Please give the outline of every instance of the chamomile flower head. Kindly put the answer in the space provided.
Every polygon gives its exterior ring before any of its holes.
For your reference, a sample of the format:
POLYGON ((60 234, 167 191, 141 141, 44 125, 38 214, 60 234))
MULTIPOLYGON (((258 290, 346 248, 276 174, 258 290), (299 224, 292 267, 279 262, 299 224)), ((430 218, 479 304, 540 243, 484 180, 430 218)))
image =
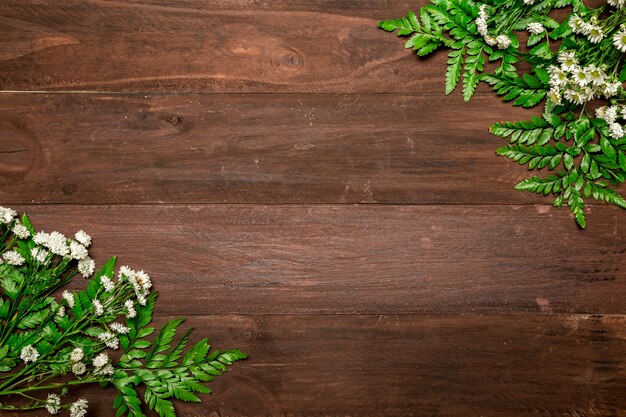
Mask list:
POLYGON ((566 85, 568 82, 568 77, 567 73, 558 67, 553 65, 551 65, 548 70, 550 77, 550 82, 551 86, 561 87, 566 85))
POLYGON ((70 405, 69 409, 70 413, 70 417, 83 417, 86 415, 88 407, 88 403, 86 399, 80 399, 70 405))
POLYGON ((0 206, 0 224, 7 224, 11 223, 17 214, 15 210, 8 208, 0 206))
POLYGON ((527 25, 527 28, 528 32, 534 35, 538 35, 544 32, 545 32, 545 28, 541 23, 537 22, 532 22, 527 25))
POLYGON ((81 362, 84 357, 84 353, 82 349, 78 347, 74 348, 76 349, 73 349, 70 355, 70 360, 73 362, 81 362))
POLYGON ((79 230, 75 235, 75 239, 81 244, 86 247, 89 247, 91 243, 91 237, 87 233, 82 230, 79 230))
POLYGON ((48 394, 48 396, 45 403, 45 407, 49 414, 58 414, 61 409, 61 402, 60 397, 56 394, 51 393, 53 394, 48 394))
POLYGON ((30 237, 30 233, 28 229, 19 221, 14 224, 12 231, 17 238, 21 239, 26 239, 30 237))
POLYGON ((562 94, 559 88, 555 86, 550 89, 550 90, 548 94, 548 97, 550 101, 557 105, 561 105, 562 103, 562 94))
POLYGON ((20 354, 20 357, 25 363, 34 362, 38 359, 40 355, 36 348, 29 344, 23 347, 20 354))
POLYGON ((564 92, 563 96, 566 100, 572 103, 580 105, 584 104, 586 102, 584 94, 581 93, 581 91, 572 89, 568 89, 564 92))
POLYGON ((571 28, 574 33, 581 34, 586 34, 585 32, 587 28, 587 24, 581 17, 576 14, 573 14, 570 18, 568 22, 569 27, 571 28))
POLYGON ((591 80, 591 79, 586 70, 582 68, 578 67, 572 70, 572 77, 574 82, 579 86, 583 87, 587 85, 591 80))
POLYGON ((592 43, 596 44, 602 41, 606 35, 603 31, 602 27, 598 26, 599 25, 592 24, 589 29, 588 33, 586 35, 588 40, 592 43))
POLYGON ((79 272, 83 275, 84 278, 88 278, 92 276, 95 270, 95 263, 93 259, 86 257, 88 258, 82 259, 78 262, 78 268, 79 272))
POLYGON ((26 260, 25 259, 21 254, 13 250, 5 252, 2 256, 5 262, 8 264, 16 266, 20 266, 24 264, 26 260))
POLYGON ((575 55, 575 52, 571 51, 561 51, 558 56, 558 61, 561 65, 561 69, 566 72, 572 71, 573 69, 578 67, 579 62, 575 55))
POLYGON ((86 372, 86 368, 85 364, 81 362, 77 362, 72 365, 72 373, 73 373, 78 376, 79 376, 85 373, 86 372))
POLYGON ((620 52, 625 53, 626 53, 626 26, 622 24, 620 30, 615 33, 613 37, 613 44, 620 52))
POLYGON ((584 68, 587 76, 587 77, 594 86, 599 86, 604 84, 606 80, 607 76, 603 68, 602 68, 592 64, 584 68))
POLYGON ((615 96, 622 87, 622 84, 618 81, 614 81, 616 82, 608 82, 602 85, 602 93, 605 98, 611 98, 615 96))

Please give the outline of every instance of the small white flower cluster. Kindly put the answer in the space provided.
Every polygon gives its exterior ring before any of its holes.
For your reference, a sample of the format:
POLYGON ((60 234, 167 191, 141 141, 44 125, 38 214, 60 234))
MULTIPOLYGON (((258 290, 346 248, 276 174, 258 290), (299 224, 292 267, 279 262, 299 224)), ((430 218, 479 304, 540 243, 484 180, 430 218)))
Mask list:
POLYGON ((23 347, 20 354, 20 357, 25 363, 34 362, 38 359, 40 355, 36 348, 29 344, 23 347))
POLYGON ((49 394, 46 401, 45 407, 47 411, 51 414, 58 414, 61 409, 61 402, 60 397, 56 394, 49 394))
POLYGON ((88 403, 86 399, 80 399, 73 403, 72 403, 69 409, 70 413, 70 417, 83 417, 86 415, 88 407, 88 403))
POLYGON ((506 49, 512 44, 511 39, 507 36, 503 34, 494 37, 489 34, 488 24, 488 20, 489 16, 486 10, 487 6, 484 4, 480 6, 478 18, 475 21, 479 34, 483 37, 485 41, 488 45, 493 46, 497 45, 498 49, 506 49))
POLYGON ((81 229, 75 235, 75 240, 68 239, 63 234, 56 232, 47 233, 42 231, 35 234, 33 241, 42 247, 33 248, 31 255, 39 262, 43 264, 48 263, 48 251, 55 255, 73 259, 78 261, 78 271, 86 278, 92 276, 95 270, 95 262, 89 256, 87 248, 91 243, 91 237, 81 229))
POLYGON ((624 8, 626 5, 626 0, 607 0, 607 2, 608 4, 617 8, 620 9, 624 8))
MULTIPOLYGON (((622 24, 619 31, 615 33, 614 37, 613 38, 613 43, 616 48, 621 52, 626 53, 626 25, 622 24)), ((622 0, 625 1, 626 3, 626 0, 622 0)))
POLYGON ((581 105, 597 97, 602 96, 607 99, 615 96, 623 85, 618 81, 612 81, 605 72, 604 68, 593 65, 581 66, 573 51, 561 51, 558 56, 559 67, 552 65, 548 69, 550 76, 550 83, 551 89, 549 93, 550 100, 556 104, 562 104, 563 98, 572 103, 581 105))
POLYGON ((110 361, 107 353, 103 352, 96 356, 93 360, 92 364, 96 369, 94 374, 103 375, 113 375, 114 369, 110 361))
POLYGON ((3 207, 0 206, 0 224, 8 224, 12 222, 15 217, 16 217, 17 213, 15 210, 9 208, 3 207))
POLYGON ((98 335, 98 339, 102 342, 109 348, 115 350, 119 348, 119 340, 116 336, 116 335, 110 332, 103 332, 98 335))
POLYGON ((534 35, 538 35, 545 32, 545 27, 540 23, 536 22, 532 22, 527 25, 527 28, 528 32, 534 35))
POLYGON ((568 23, 573 32, 577 34, 581 34, 587 37, 588 40, 592 43, 599 43, 606 36, 601 26, 598 25, 597 19, 595 16, 591 18, 590 22, 586 22, 586 21, 576 14, 573 14, 570 19, 568 23))
POLYGON ((8 251, 3 254, 3 259, 7 264, 16 266, 20 266, 24 264, 26 260, 25 259, 22 255, 17 252, 13 250, 9 251, 8 251))
POLYGON ((72 351, 70 355, 70 359, 73 363, 72 367, 72 371, 76 376, 80 376, 86 372, 86 366, 82 361, 84 357, 84 353, 81 348, 77 347, 72 351))
POLYGON ((120 281, 127 279, 129 283, 133 286, 134 291, 140 305, 145 305, 147 296, 152 285, 149 275, 142 270, 138 271, 133 270, 127 266, 122 266, 119 271, 118 276, 120 281))
POLYGON ((626 134, 626 130, 625 126, 617 122, 618 118, 626 119, 626 106, 619 106, 615 105, 607 107, 605 106, 596 109, 596 117, 604 120, 607 122, 611 136, 616 139, 622 139, 626 134))

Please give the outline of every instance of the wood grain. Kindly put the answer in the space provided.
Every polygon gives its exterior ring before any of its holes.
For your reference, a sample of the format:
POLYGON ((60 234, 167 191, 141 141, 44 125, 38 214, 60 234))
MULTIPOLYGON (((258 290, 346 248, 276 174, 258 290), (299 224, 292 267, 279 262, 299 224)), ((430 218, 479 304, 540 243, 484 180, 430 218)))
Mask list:
POLYGON ((324 0, 271 2, 228 0, 211 1, 193 0, 137 2, 90 0, 67 0, 47 2, 36 0, 2 0, 0 4, 0 90, 53 90, 195 92, 336 92, 427 93, 442 94, 446 54, 438 54, 420 66, 412 51, 403 49, 404 41, 377 28, 378 20, 403 16, 409 8, 416 9, 427 1, 336 1, 324 0))
POLYGON ((306 206, 218 205, 98 206, 44 205, 23 207, 40 230, 59 230, 71 236, 81 226, 93 235, 95 243, 92 253, 100 263, 113 255, 120 255, 120 263, 148 270, 165 299, 160 311, 180 315, 239 313, 247 314, 290 313, 350 314, 355 313, 388 314, 432 313, 437 314, 532 312, 622 313, 626 306, 626 276, 624 272, 625 232, 618 208, 594 207, 589 215, 589 229, 583 232, 574 227, 569 212, 549 210, 541 206, 306 206))
POLYGON ((6 203, 125 203, 171 202, 190 203, 391 203, 440 204, 551 204, 549 198, 516 191, 514 185, 531 174, 523 167, 495 155, 495 149, 504 142, 487 132, 488 125, 503 119, 527 119, 532 112, 516 109, 487 97, 476 98, 474 106, 464 106, 458 97, 391 96, 383 95, 184 95, 162 96, 56 94, 0 94, 0 108, 4 116, 0 124, 0 200, 6 203))
MULTIPOLYGON (((214 394, 203 404, 182 405, 178 407, 179 415, 189 417, 289 416, 294 417, 353 416, 418 416, 485 417, 576 416, 580 417, 619 416, 626 405, 626 338, 624 316, 547 315, 477 316, 399 316, 379 314, 367 316, 202 316, 189 319, 187 324, 196 328, 198 335, 209 335, 217 348, 239 347, 250 355, 250 359, 234 366, 228 374, 211 384, 214 394)), ((90 416, 110 416, 113 391, 94 388, 75 393, 88 396, 91 402, 90 416)))

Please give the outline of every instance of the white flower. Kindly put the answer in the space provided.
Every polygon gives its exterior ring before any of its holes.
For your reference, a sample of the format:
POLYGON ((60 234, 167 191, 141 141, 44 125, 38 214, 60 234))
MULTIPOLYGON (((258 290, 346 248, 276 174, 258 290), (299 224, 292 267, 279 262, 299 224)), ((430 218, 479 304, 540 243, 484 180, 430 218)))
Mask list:
POLYGON ((616 82, 608 82, 602 86, 602 93, 606 98, 610 98, 616 95, 619 90, 622 86, 622 84, 618 81, 614 81, 616 82))
POLYGON ((570 18, 568 22, 569 27, 571 28, 574 33, 578 33, 585 34, 587 27, 586 29, 587 24, 581 17, 576 14, 573 14, 570 18))
POLYGON ((104 315, 104 309, 100 301, 96 299, 95 298, 92 302, 96 316, 101 316, 103 313, 104 315))
POLYGON ((538 35, 544 32, 545 30, 544 26, 540 23, 536 22, 532 22, 527 25, 527 29, 529 33, 536 35, 538 35))
POLYGON ((626 0, 607 0, 607 3, 619 9, 624 8, 626 5, 626 0))
POLYGON ((49 394, 46 401, 45 407, 47 411, 51 414, 57 414, 61 409, 60 404, 61 406, 61 401, 59 396, 55 394, 49 394))
POLYGON ((616 139, 620 139, 625 136, 626 133, 623 127, 618 123, 613 123, 609 125, 609 130, 612 137, 616 139))
POLYGON ((586 67, 585 71, 589 80, 593 83, 594 86, 599 86, 605 83, 606 78, 606 74, 603 69, 596 66, 592 64, 586 67))
POLYGON ((565 52, 567 51, 561 51, 558 56, 558 60, 561 64, 561 68, 565 71, 568 72, 572 70, 578 66, 578 61, 573 51, 565 52))
POLYGON ((611 106, 604 109, 604 115, 603 119, 609 124, 611 124, 615 123, 618 116, 618 112, 619 108, 616 106, 611 106))
POLYGON ((511 44, 511 40, 508 36, 504 35, 498 35, 496 38, 498 48, 501 49, 507 49, 511 44))
POLYGON ((57 312, 56 316, 59 318, 61 318, 65 316, 65 308, 64 306, 60 306, 57 312))
POLYGON ((0 206, 0 224, 6 224, 10 223, 17 214, 18 213, 14 210, 0 206))
POLYGON ((533 5, 535 0, 524 0, 524 4, 529 5, 533 5))
POLYGON ((83 374, 86 372, 86 368, 85 364, 81 362, 76 362, 72 367, 72 372, 76 375, 78 376, 83 374))
POLYGON ((145 306, 147 302, 147 301, 146 297, 141 294, 137 295, 138 304, 145 306))
POLYGON ((112 333, 108 332, 104 332, 98 335, 98 339, 99 339, 106 344, 106 346, 110 348, 115 350, 119 348, 119 341, 117 337, 112 333))
POLYGON ((555 87, 561 87, 567 84, 568 80, 567 73, 559 68, 553 65, 551 65, 548 69, 550 76, 550 82, 551 86, 555 87))
POLYGON ((62 298, 65 299, 65 300, 70 308, 73 308, 75 304, 75 302, 74 295, 70 292, 66 290, 62 292, 62 298))
POLYGON ((96 374, 108 375, 112 375, 114 373, 114 369, 112 365, 109 363, 108 363, 101 368, 96 370, 96 374))
POLYGON ((107 292, 111 292, 114 289, 115 285, 113 281, 108 277, 108 276, 104 275, 100 278, 102 284, 104 288, 107 292))
POLYGON ((38 232, 34 235, 33 240, 36 243, 40 245, 45 245, 49 237, 49 234, 42 231, 40 232, 38 232))
POLYGON ((620 31, 616 32, 613 38, 613 43, 616 48, 621 52, 626 53, 626 28, 623 24, 620 31))
POLYGON ((579 67, 572 70, 572 76, 575 83, 582 87, 586 86, 591 80, 590 77, 585 70, 579 67))
POLYGON ((497 39, 492 36, 488 35, 484 37, 485 39, 485 41, 488 45, 493 46, 497 44, 497 39))
POLYGON ((46 240, 43 244, 45 246, 53 253, 60 256, 67 256, 69 253, 69 249, 67 243, 67 239, 64 235, 56 231, 49 234, 46 240))
POLYGON ((88 252, 86 248, 84 246, 79 243, 75 241, 70 241, 70 255, 73 259, 80 260, 84 259, 88 257, 88 252))
POLYGON ((587 36, 588 40, 592 43, 599 43, 605 36, 605 34, 600 26, 596 25, 591 25, 587 34, 587 36))
POLYGON ((70 358, 72 362, 77 362, 81 361, 84 357, 84 353, 82 349, 78 347, 74 348, 76 349, 73 349, 70 355, 70 358))
POLYGON ((88 278, 93 275, 93 274, 95 270, 95 262, 90 258, 84 258, 86 259, 81 259, 78 263, 78 268, 79 272, 83 275, 84 278, 88 278))
POLYGON ((26 227, 21 223, 17 221, 13 227, 12 232, 20 239, 26 239, 30 237, 30 233, 26 227))
POLYGON ((73 403, 72 403, 69 409, 70 413, 70 417, 83 417, 87 414, 88 403, 86 399, 80 399, 73 403))
POLYGON ((128 300, 124 302, 124 307, 125 307, 127 311, 126 316, 128 318, 133 318, 136 316, 136 312, 134 306, 134 304, 132 300, 128 300))
POLYGON ((107 354, 103 352, 96 356, 93 360, 93 366, 97 368, 101 368, 107 364, 109 363, 109 358, 107 354))
POLYGON ((585 103, 586 101, 583 94, 582 93, 576 90, 568 89, 564 91, 564 98, 570 102, 576 104, 581 105, 585 103))
POLYGON ((560 89, 557 87, 552 87, 549 92, 548 95, 549 99, 555 104, 560 105, 562 104, 562 97, 560 89))
POLYGON ((80 243, 86 247, 89 247, 91 243, 91 238, 87 233, 82 230, 79 230, 75 235, 75 239, 80 243))
POLYGON ((43 264, 47 263, 47 259, 49 252, 42 248, 38 247, 35 247, 31 249, 31 257, 35 259, 40 263, 43 264))
POLYGON ((3 255, 4 261, 8 264, 12 265, 17 266, 23 265, 25 263, 25 259, 22 255, 17 252, 13 250, 11 251, 5 252, 3 255))
POLYGON ((126 326, 122 324, 117 322, 114 322, 109 325, 109 326, 113 331, 119 334, 127 334, 130 329, 126 326))
POLYGON ((29 344, 29 345, 23 347, 21 351, 20 358, 26 363, 31 362, 35 362, 38 358, 40 355, 36 348, 29 344))

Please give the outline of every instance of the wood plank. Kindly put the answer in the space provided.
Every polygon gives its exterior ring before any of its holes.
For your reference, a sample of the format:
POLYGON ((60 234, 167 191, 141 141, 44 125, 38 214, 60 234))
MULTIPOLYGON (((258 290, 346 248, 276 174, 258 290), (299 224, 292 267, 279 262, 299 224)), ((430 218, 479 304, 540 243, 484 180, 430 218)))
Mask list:
POLYGON ((369 1, 347 0, 274 1, 270 2, 230 0, 208 1, 199 0, 147 1, 58 0, 53 2, 34 0, 2 0, 0 4, 0 90, 62 90, 168 92, 194 91, 215 92, 405 92, 442 94, 446 56, 445 52, 419 64, 411 51, 403 49, 404 41, 377 28, 378 20, 398 17, 425 4, 426 0, 414 1, 369 1))
MULTIPOLYGON (((446 316, 282 316, 204 316, 191 318, 187 323, 197 328, 197 337, 209 335, 217 347, 238 347, 250 354, 250 359, 236 365, 228 374, 211 384, 214 393, 203 405, 180 405, 179 414, 187 417, 302 416, 312 417, 345 416, 428 416, 473 417, 576 416, 580 417, 619 416, 626 410, 625 316, 602 317, 578 315, 446 316)), ((95 389, 80 392, 92 399, 90 416, 110 416, 113 392, 95 389)))
POLYGON ((438 206, 216 205, 101 206, 44 205, 19 207, 30 214, 35 226, 46 231, 59 230, 69 235, 82 227, 92 234, 96 243, 91 252, 99 264, 113 255, 120 255, 120 263, 148 270, 168 303, 161 311, 168 314, 219 314, 314 313, 327 314, 370 313, 374 314, 449 313, 568 312, 621 314, 626 311, 625 232, 619 208, 593 207, 589 216, 589 227, 585 232, 577 229, 569 213, 540 206, 438 206))
POLYGON ((4 116, 0 124, 0 199, 5 203, 145 203, 149 202, 274 203, 395 203, 438 204, 551 204, 546 197, 515 191, 514 184, 530 175, 525 168, 495 155, 495 149, 504 142, 487 132, 489 125, 500 120, 526 120, 532 112, 516 109, 487 97, 477 98, 473 106, 464 106, 460 97, 353 95, 188 95, 164 96, 51 94, 0 94, 0 108, 4 116))

